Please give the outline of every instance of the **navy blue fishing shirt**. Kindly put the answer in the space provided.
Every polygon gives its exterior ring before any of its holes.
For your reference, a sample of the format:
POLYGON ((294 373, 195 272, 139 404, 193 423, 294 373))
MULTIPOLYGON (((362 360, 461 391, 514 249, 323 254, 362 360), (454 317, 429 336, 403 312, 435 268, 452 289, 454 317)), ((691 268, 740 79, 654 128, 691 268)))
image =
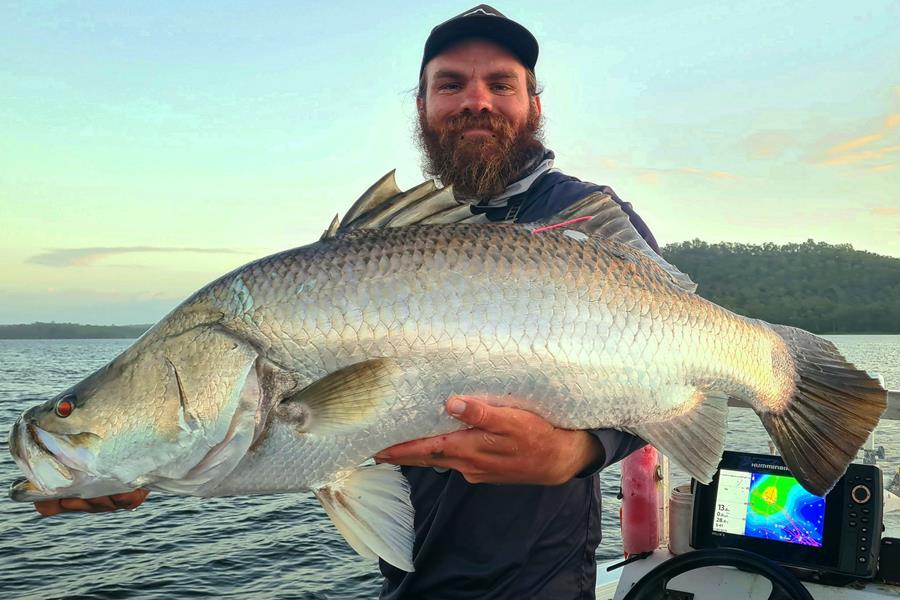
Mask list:
MULTIPOLYGON (((432 468, 401 467, 410 484, 412 503, 415 509, 415 540, 413 554, 416 571, 409 574, 381 561, 380 566, 384 579, 381 598, 387 600, 418 598, 437 599, 469 598, 522 600, 530 598, 567 599, 594 599, 596 570, 595 551, 601 540, 601 499, 598 472, 645 445, 638 437, 614 430, 593 430, 605 450, 605 461, 588 472, 560 486, 470 484, 455 470, 440 472, 432 468)), ((528 223, 554 214, 594 192, 608 193, 627 213, 633 226, 655 251, 659 251, 654 237, 630 204, 619 199, 611 188, 584 182, 552 169, 541 174, 525 192, 509 197, 504 205, 472 206, 473 213, 486 213, 491 221, 528 223)))

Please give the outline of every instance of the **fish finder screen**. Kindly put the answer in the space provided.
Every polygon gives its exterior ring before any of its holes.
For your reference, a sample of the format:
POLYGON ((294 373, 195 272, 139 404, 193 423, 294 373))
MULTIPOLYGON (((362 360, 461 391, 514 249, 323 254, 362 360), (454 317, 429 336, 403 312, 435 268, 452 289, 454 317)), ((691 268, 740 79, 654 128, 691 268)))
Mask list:
POLYGON ((794 477, 763 473, 736 471, 722 469, 720 473, 712 531, 817 547, 822 547, 825 513, 825 499, 807 492, 794 477))

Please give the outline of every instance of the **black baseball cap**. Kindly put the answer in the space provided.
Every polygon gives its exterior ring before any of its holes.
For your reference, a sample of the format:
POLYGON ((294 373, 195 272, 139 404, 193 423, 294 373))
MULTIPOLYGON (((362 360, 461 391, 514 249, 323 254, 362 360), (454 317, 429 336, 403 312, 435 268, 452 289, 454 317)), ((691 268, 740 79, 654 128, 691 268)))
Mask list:
POLYGON ((539 51, 538 44, 534 36, 523 26, 508 18, 499 11, 486 4, 481 4, 434 27, 426 41, 420 71, 420 78, 427 63, 446 48, 460 40, 470 38, 486 38, 506 48, 516 55, 526 68, 534 71, 539 51))

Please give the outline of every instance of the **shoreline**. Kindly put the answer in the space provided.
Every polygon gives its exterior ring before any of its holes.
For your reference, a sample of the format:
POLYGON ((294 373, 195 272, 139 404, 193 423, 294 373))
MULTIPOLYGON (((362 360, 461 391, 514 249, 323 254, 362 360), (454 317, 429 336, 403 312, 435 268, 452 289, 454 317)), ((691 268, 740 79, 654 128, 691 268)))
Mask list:
POLYGON ((135 339, 148 330, 152 325, 148 324, 116 325, 89 325, 73 323, 35 322, 28 324, 20 324, 0 325, 0 339, 22 340, 31 339, 135 339))
MULTIPOLYGON (((120 329, 131 329, 132 331, 126 332, 111 331, 99 333, 95 335, 72 335, 62 334, 50 336, 30 335, 9 335, 2 331, 3 327, 13 327, 0 324, 0 340, 30 340, 39 341, 62 340, 120 339, 138 339, 149 327, 138 333, 133 332, 144 326, 83 326, 81 327, 120 329)), ((900 332, 827 332, 823 333, 811 332, 820 337, 847 336, 900 336, 900 332)))

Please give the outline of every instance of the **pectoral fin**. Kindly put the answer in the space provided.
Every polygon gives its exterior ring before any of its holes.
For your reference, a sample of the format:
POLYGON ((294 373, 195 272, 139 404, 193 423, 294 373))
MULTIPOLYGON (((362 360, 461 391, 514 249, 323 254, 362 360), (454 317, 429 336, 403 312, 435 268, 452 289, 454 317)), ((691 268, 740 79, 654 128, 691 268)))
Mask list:
POLYGON ((360 555, 371 558, 380 557, 391 565, 408 572, 413 572, 412 552, 414 536, 413 522, 414 512, 409 496, 409 485, 397 466, 383 464, 363 468, 344 474, 339 480, 316 489, 315 494, 338 529, 348 542, 360 555))
POLYGON ((294 422, 301 431, 323 434, 339 432, 358 427, 372 421, 386 401, 397 395, 396 383, 402 372, 393 360, 380 358, 365 361, 342 368, 329 374, 282 401, 275 410, 280 417, 294 422))

